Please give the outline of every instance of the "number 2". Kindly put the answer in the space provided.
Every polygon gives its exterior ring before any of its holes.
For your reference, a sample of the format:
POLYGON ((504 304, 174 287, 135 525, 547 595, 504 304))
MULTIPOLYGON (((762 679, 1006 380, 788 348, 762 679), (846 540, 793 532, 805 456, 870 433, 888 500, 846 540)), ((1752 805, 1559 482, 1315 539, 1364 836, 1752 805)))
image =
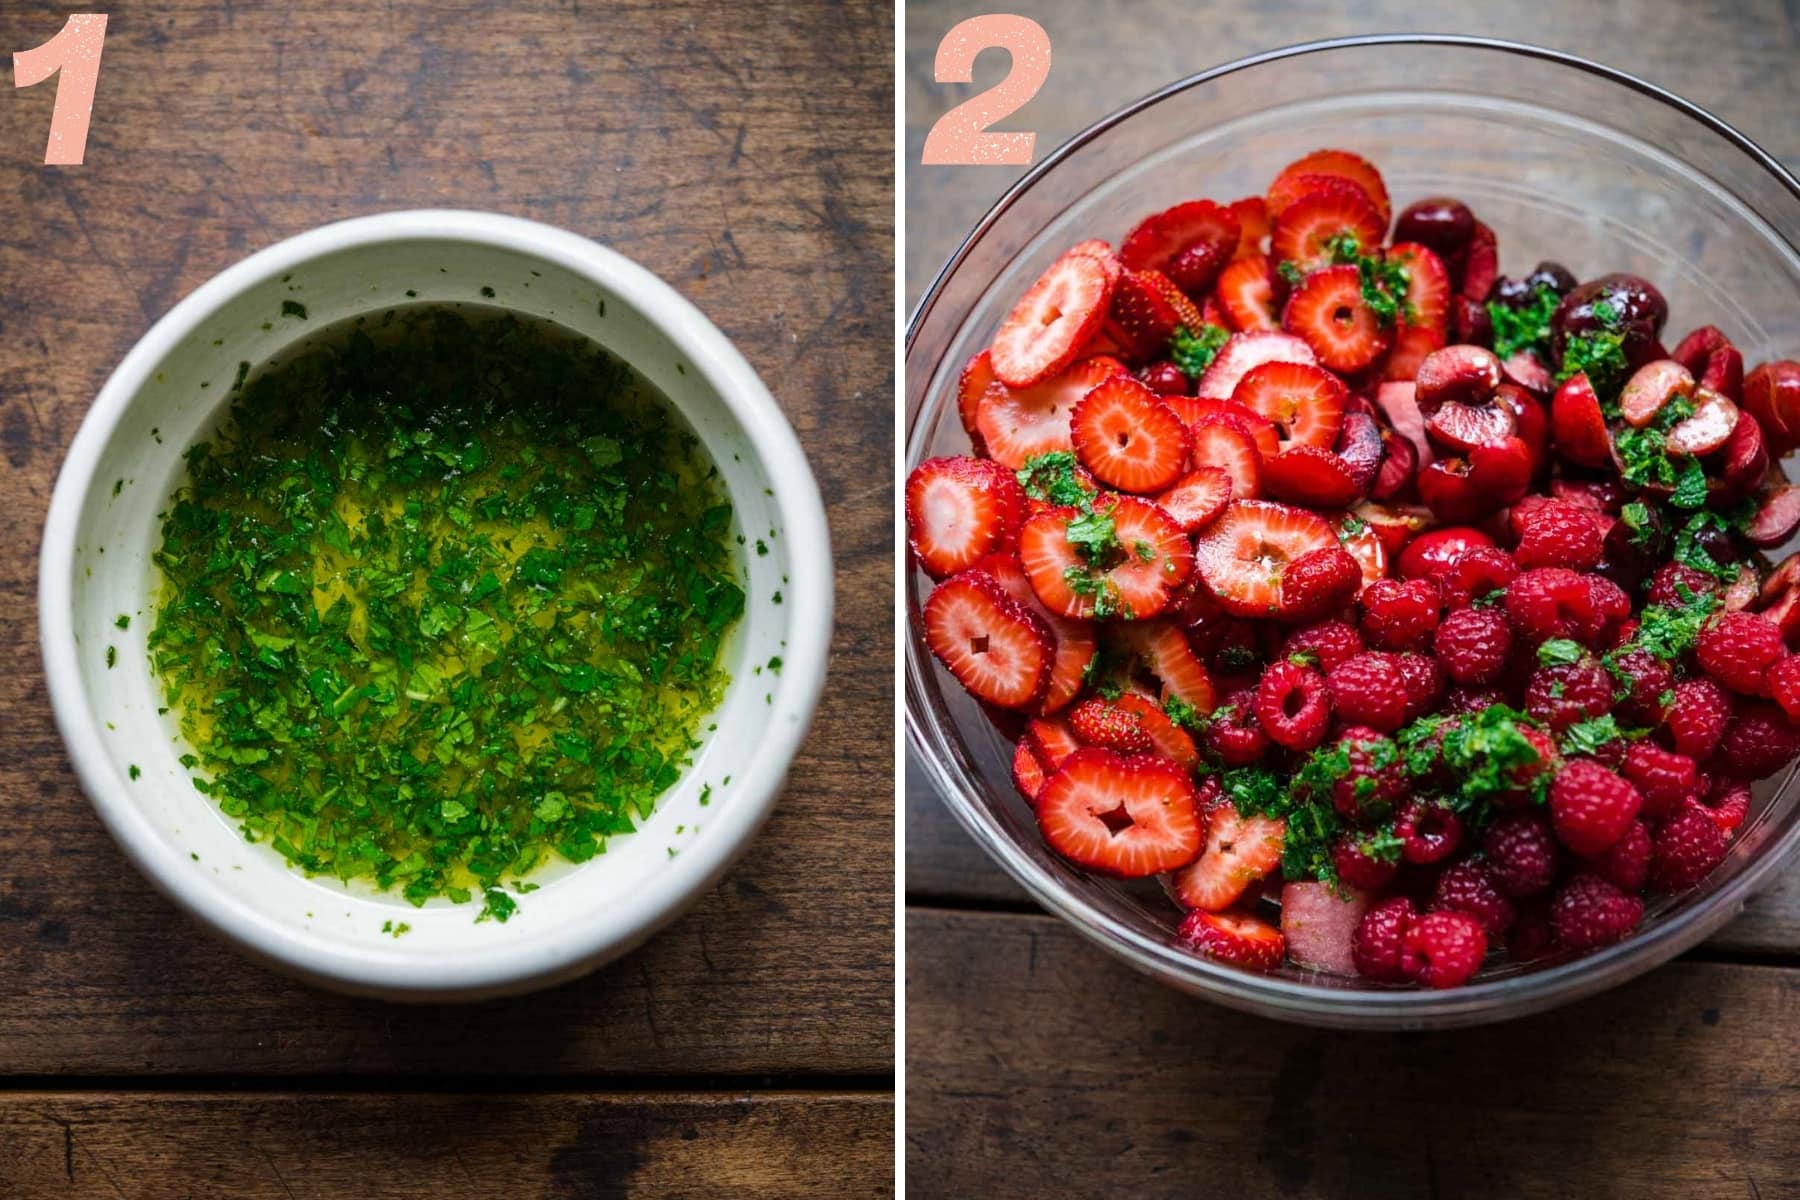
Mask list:
POLYGON ((1014 14, 988 14, 964 20, 951 29, 939 44, 934 61, 934 78, 941 83, 971 83, 973 63, 982 50, 994 47, 1006 49, 1011 55, 1011 70, 1000 83, 947 111, 930 129, 923 145, 923 165, 1029 165, 1035 142, 1035 132, 988 132, 989 127, 1011 115, 1034 97, 1047 78, 1051 64, 1051 45, 1044 28, 1032 19, 1014 14))
POLYGON ((31 87, 60 72, 44 160, 45 165, 78 165, 83 163, 108 17, 104 14, 77 14, 69 16, 61 30, 45 44, 13 54, 15 87, 31 87))

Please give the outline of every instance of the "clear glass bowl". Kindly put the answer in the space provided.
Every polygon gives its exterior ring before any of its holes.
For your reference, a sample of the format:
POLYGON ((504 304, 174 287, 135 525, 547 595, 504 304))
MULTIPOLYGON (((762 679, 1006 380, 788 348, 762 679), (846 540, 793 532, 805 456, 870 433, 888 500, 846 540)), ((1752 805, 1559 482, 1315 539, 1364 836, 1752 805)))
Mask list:
MULTIPOLYGON (((1754 362, 1800 351, 1800 184, 1755 144, 1694 104, 1611 69, 1545 49, 1473 38, 1404 36, 1349 39, 1303 45, 1243 60, 1185 79, 1099 122, 1060 148, 1005 193, 952 257, 914 313, 907 335, 908 469, 929 456, 968 450, 955 410, 955 382, 962 364, 986 343, 1018 295, 1068 246, 1088 236, 1116 240, 1141 217, 1196 194, 1223 200, 1260 191, 1284 163, 1323 145, 1356 150, 1383 171, 1396 208, 1431 194, 1457 195, 1497 231, 1503 272, 1521 274, 1542 258, 1558 259, 1583 278, 1618 269, 1651 278, 1670 300, 1670 337, 1707 322, 1723 328, 1754 362)), ((1580 959, 1531 967, 1493 961, 1471 985, 1444 992, 1391 988, 1290 966, 1266 977, 1209 962, 1173 944, 1178 912, 1155 887, 1091 877, 1048 850, 1009 780, 1010 743, 924 649, 918 614, 930 582, 916 570, 907 572, 907 709, 909 742, 936 790, 984 849, 1049 909, 1140 970, 1194 994, 1275 1018, 1341 1027, 1434 1029, 1520 1016, 1602 990, 1658 965, 1715 932, 1800 848, 1800 789, 1789 772, 1758 787, 1752 814, 1724 862, 1700 888, 1650 905, 1640 931, 1624 943, 1580 959)))

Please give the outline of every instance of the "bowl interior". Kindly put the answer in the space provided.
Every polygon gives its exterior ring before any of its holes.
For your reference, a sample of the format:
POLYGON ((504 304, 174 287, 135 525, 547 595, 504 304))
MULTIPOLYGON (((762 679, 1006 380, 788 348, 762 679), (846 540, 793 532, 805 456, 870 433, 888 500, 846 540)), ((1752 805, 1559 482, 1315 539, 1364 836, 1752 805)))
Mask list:
MULTIPOLYGON (((758 729, 778 718, 803 723, 806 704, 774 697, 784 681, 765 664, 789 651, 793 605, 781 601, 792 569, 773 478, 707 365, 694 362, 634 298, 550 257, 475 240, 401 236, 314 256, 226 296, 147 368, 103 446, 81 500, 73 551, 72 614, 82 718, 99 730, 105 762, 85 764, 84 775, 104 772, 98 802, 138 825, 127 847, 152 871, 190 872, 277 941, 373 961, 443 964, 451 951, 468 963, 499 947, 535 952, 544 964, 560 961, 571 941, 616 924, 622 940, 642 935, 632 916, 683 869, 682 855, 717 861, 714 841, 743 838, 758 822, 737 819, 736 807, 760 808, 779 780, 757 765, 758 729), (256 369, 327 323, 431 301, 500 307, 552 321, 605 346, 655 383, 693 429, 718 467, 746 548, 739 557, 748 608, 725 653, 733 680, 691 765, 635 834, 611 838, 603 854, 577 868, 558 862, 540 870, 509 923, 474 923, 479 906, 435 900, 417 909, 396 893, 302 876, 267 846, 247 844, 232 821, 195 788, 177 758, 185 751, 148 664, 145 640, 153 621, 158 576, 152 560, 166 500, 182 476, 184 450, 213 426, 230 402, 241 363, 256 369), (382 934, 384 923, 405 921, 412 928, 404 938, 382 934)), ((529 970, 530 953, 511 969, 529 970)))
MULTIPOLYGON (((1800 352, 1800 200, 1791 184, 1727 135, 1666 100, 1592 69, 1512 47, 1368 40, 1285 52, 1208 73, 1098 124, 1039 166, 976 230, 914 314, 907 347, 908 462, 969 449, 954 406, 961 365, 986 345, 1016 298, 1067 247, 1088 236, 1118 242, 1139 219, 1184 199, 1257 195, 1284 164, 1323 145, 1353 149, 1382 170, 1396 210, 1427 195, 1457 195, 1497 231, 1502 273, 1522 275, 1541 259, 1559 259, 1580 278, 1621 269, 1650 277, 1670 300, 1669 343, 1701 323, 1719 324, 1752 361, 1800 352)), ((1787 853, 1796 841, 1796 789, 1784 779, 1759 786, 1757 813, 1709 883, 1646 917, 1649 936, 1587 959, 1529 974, 1505 963, 1453 996, 1373 989, 1355 980, 1287 967, 1271 978, 1254 977, 1206 962, 1171 946, 1178 913, 1154 886, 1124 885, 1087 876, 1048 851, 1010 782, 1010 741, 924 651, 917 616, 931 582, 915 570, 908 573, 909 732, 940 792, 985 848, 1047 904, 1135 964, 1183 987, 1274 1015, 1333 1024, 1456 1024, 1531 1009, 1587 992, 1677 952, 1727 920, 1741 902, 1747 872, 1767 869, 1759 850, 1772 841, 1787 853)))

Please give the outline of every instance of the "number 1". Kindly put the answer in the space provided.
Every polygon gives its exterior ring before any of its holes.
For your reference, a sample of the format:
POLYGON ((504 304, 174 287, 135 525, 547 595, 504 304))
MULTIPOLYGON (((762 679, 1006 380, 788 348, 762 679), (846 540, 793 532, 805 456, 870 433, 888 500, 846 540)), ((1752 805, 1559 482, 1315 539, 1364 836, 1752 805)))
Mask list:
POLYGON ((104 14, 77 14, 69 16, 63 28, 49 41, 37 47, 14 54, 15 88, 31 87, 60 72, 44 161, 45 165, 78 165, 83 163, 108 17, 104 14))

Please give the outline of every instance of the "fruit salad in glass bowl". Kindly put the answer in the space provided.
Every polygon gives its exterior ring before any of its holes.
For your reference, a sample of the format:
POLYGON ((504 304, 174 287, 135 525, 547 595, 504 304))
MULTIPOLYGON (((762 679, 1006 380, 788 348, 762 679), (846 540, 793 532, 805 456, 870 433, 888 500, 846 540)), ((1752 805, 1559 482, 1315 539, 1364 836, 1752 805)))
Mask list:
POLYGON ((1492 963, 1564 962, 1632 937, 1648 904, 1698 886, 1728 855, 1758 781, 1789 767, 1800 745, 1800 558, 1769 559, 1800 527, 1800 494, 1778 462, 1800 444, 1800 362, 1746 362, 1727 329, 1669 330, 1669 306, 1653 281, 1620 270, 1582 280, 1554 260, 1502 276, 1500 238, 1470 205, 1450 196, 1391 197, 1378 166, 1350 148, 1304 154, 1253 196, 1193 199, 1147 214, 1116 239, 1073 243, 1022 294, 960 375, 955 404, 971 450, 922 460, 905 481, 905 514, 913 562, 934 581, 918 618, 928 652, 1012 740, 1012 782, 1045 846, 1081 872, 1161 883, 1183 952, 1256 973, 1295 966, 1388 987, 1457 988, 1492 963))

